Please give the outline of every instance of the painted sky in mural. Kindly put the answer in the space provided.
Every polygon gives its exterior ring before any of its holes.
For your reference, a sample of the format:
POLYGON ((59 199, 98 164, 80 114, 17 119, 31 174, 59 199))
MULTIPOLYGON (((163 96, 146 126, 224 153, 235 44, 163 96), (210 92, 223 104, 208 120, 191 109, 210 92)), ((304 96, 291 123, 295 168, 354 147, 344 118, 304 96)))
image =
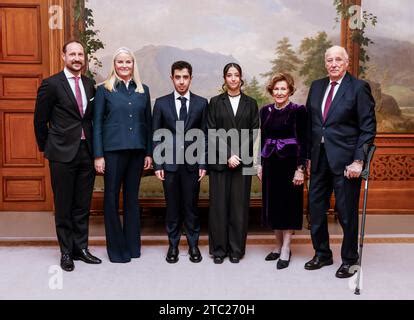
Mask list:
MULTIPOLYGON (((168 79, 170 64, 181 56, 192 61, 195 71, 193 89, 208 97, 216 93, 221 86, 221 70, 225 63, 234 60, 241 63, 248 78, 256 76, 260 83, 264 84, 266 79, 259 75, 271 69, 270 61, 275 58, 275 49, 278 41, 287 36, 295 50, 305 37, 314 37, 318 31, 325 31, 334 43, 339 42, 340 26, 335 21, 336 13, 332 0, 225 0, 194 1, 190 0, 119 0, 89 0, 86 5, 93 10, 96 26, 100 31, 99 38, 105 43, 105 49, 98 52, 97 56, 103 60, 104 68, 98 71, 100 80, 106 75, 112 54, 118 47, 127 46, 136 51, 144 81, 151 85, 155 97, 171 89, 168 79)), ((368 49, 371 57, 368 76, 380 84, 380 91, 393 96, 396 103, 407 116, 414 108, 414 76, 406 72, 414 69, 414 30, 411 25, 414 18, 414 2, 410 0, 389 1, 385 0, 363 0, 363 9, 379 17, 376 27, 368 26, 365 33, 376 42, 368 49)), ((298 90, 297 99, 303 103, 307 90, 298 90)), ((389 125, 385 130, 396 130, 395 125, 389 125)), ((413 128, 401 126, 402 130, 414 130, 414 123, 413 128)))

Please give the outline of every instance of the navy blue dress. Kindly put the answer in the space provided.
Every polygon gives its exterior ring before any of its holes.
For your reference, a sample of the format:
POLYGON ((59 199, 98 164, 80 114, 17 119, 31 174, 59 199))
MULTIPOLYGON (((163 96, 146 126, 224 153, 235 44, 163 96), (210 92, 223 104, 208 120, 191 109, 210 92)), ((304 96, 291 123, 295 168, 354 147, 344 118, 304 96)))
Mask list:
POLYGON ((264 224, 268 226, 273 230, 298 230, 302 229, 303 216, 303 186, 297 186, 293 185, 293 179, 295 171, 299 165, 306 165, 306 133, 307 119, 305 106, 290 103, 284 108, 279 110, 275 108, 273 104, 265 106, 260 110, 261 129, 262 163, 263 168, 262 175, 262 216, 264 224))

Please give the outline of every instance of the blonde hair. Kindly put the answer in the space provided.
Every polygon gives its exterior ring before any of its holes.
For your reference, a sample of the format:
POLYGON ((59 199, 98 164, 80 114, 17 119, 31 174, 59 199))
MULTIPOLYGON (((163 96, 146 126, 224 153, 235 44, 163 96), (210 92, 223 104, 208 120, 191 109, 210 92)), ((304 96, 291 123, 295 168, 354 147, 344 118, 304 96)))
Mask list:
POLYGON ((136 59, 134 54, 131 49, 124 47, 120 47, 122 48, 117 49, 114 55, 112 60, 112 64, 110 72, 107 78, 103 83, 106 89, 111 92, 116 90, 116 84, 120 81, 122 81, 117 74, 115 70, 115 61, 118 55, 122 53, 128 54, 132 58, 133 62, 133 68, 132 79, 136 84, 136 88, 135 92, 144 93, 144 89, 141 80, 138 70, 136 59))

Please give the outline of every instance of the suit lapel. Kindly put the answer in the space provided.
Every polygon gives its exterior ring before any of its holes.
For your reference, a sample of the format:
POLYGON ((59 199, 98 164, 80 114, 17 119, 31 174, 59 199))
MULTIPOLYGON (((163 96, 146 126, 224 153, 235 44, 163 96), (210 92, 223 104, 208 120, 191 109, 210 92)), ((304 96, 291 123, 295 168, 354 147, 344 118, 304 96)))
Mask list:
POLYGON ((330 82, 329 79, 330 78, 325 78, 322 84, 319 89, 320 90, 317 96, 319 98, 317 102, 317 105, 318 115, 321 122, 322 123, 324 122, 322 112, 322 105, 325 94, 330 82))
POLYGON ((235 118, 235 121, 237 125, 239 124, 240 120, 241 119, 243 114, 248 111, 246 110, 249 108, 246 108, 247 100, 244 94, 242 93, 241 92, 241 96, 237 111, 235 118))
POLYGON ((175 102, 174 92, 170 95, 169 104, 170 111, 172 114, 174 120, 177 121, 179 120, 177 113, 175 102))
POLYGON ((91 111, 90 104, 90 100, 93 96, 93 92, 92 87, 89 82, 90 80, 90 79, 84 76, 82 76, 82 81, 85 91, 87 101, 87 105, 85 111, 85 115, 91 111))
POLYGON ((349 86, 350 82, 350 78, 348 74, 348 72, 343 79, 341 83, 329 109, 326 117, 326 121, 329 119, 330 115, 334 112, 338 105, 342 97, 347 90, 349 86))
POLYGON ((190 120, 194 112, 195 106, 195 101, 194 93, 193 95, 190 91, 190 96, 189 107, 187 117, 185 123, 185 128, 186 130, 190 122, 190 120))
POLYGON ((63 71, 62 71, 60 75, 61 83, 62 81, 62 86, 64 89, 68 97, 72 103, 72 107, 73 106, 75 111, 80 115, 76 99, 71 88, 67 78, 66 77, 63 71))
POLYGON ((235 118, 230 101, 228 96, 227 93, 223 93, 225 94, 222 94, 222 99, 225 106, 225 111, 223 112, 227 113, 228 120, 229 118, 232 123, 232 125, 235 129, 236 127, 236 123, 235 118))

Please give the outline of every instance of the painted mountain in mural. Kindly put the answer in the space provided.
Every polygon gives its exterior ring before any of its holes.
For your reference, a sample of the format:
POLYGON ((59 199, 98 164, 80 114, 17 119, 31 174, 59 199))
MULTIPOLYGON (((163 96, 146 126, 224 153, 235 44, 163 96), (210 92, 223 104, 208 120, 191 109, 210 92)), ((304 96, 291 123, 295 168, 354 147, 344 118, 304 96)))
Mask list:
MULTIPOLYGON (((169 93, 173 90, 170 78, 170 67, 173 62, 179 60, 185 60, 191 63, 193 67, 193 80, 191 90, 195 93, 208 98, 218 94, 222 84, 222 69, 227 62, 237 61, 233 56, 210 52, 200 49, 184 50, 179 48, 168 46, 160 46, 148 45, 135 52, 136 57, 140 71, 142 81, 149 86, 151 97, 155 98, 169 93)), ((112 56, 106 56, 101 58, 103 65, 102 69, 100 69, 96 78, 97 82, 101 82, 108 73, 111 64, 112 56)))
POLYGON ((383 91, 393 96, 396 100, 401 108, 406 109, 411 107, 414 112, 414 44, 406 41, 399 41, 387 38, 373 38, 374 44, 369 46, 368 53, 370 57, 369 68, 367 78, 380 84, 383 91))

